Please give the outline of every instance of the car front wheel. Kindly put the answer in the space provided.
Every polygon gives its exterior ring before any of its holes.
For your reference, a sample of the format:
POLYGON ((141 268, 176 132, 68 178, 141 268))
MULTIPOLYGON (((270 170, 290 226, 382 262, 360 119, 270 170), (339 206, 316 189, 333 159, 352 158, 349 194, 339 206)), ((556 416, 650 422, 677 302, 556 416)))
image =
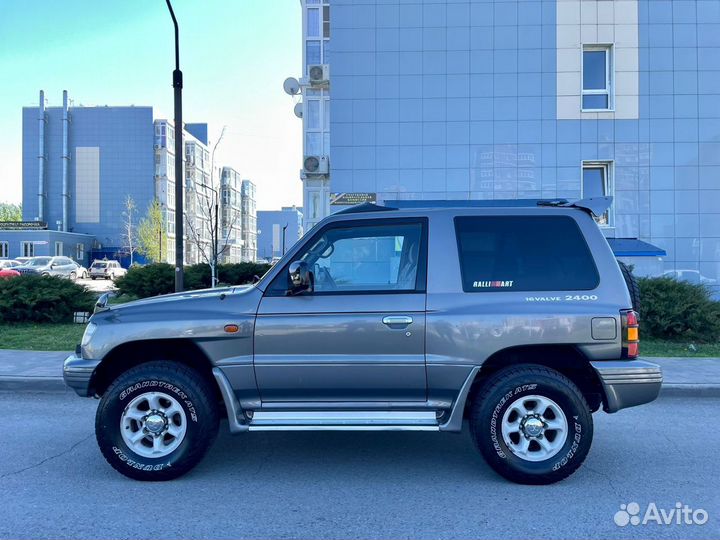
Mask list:
POLYGON ((550 484, 566 478, 580 466, 589 452, 593 435, 593 423, 590 408, 576 385, 561 373, 543 366, 526 364, 502 370, 492 376, 479 390, 473 400, 470 413, 470 426, 474 442, 490 466, 499 474, 512 481, 524 484, 550 484))
POLYGON ((196 371, 181 364, 165 361, 154 361, 132 368, 118 378, 103 395, 96 414, 96 438, 101 451, 108 463, 119 472, 133 479, 150 481, 171 480, 184 474, 200 462, 217 435, 219 419, 217 401, 211 384, 196 371))

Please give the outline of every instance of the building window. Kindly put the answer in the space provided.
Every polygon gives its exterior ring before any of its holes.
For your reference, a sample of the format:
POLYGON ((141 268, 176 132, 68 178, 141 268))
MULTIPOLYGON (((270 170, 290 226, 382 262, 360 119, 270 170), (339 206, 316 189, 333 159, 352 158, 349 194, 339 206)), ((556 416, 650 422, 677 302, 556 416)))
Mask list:
POLYGON ((307 65, 322 64, 321 53, 321 44, 319 40, 308 40, 306 43, 306 61, 307 65))
POLYGON ((0 242, 0 258, 9 258, 9 243, 5 241, 6 242, 0 242))
MULTIPOLYGON (((601 197, 611 195, 612 191, 612 162, 584 162, 582 169, 582 198, 601 197)), ((599 225, 610 226, 610 212, 608 210, 601 216, 595 218, 599 225)))
POLYGON ((85 258, 85 246, 83 243, 80 243, 76 244, 76 252, 75 257, 76 261, 81 262, 83 262, 85 258))
POLYGON ((320 8, 308 8, 307 13, 307 33, 308 37, 320 37, 320 28, 321 24, 320 19, 320 8))
POLYGON ((21 252, 23 257, 33 257, 35 256, 34 247, 34 243, 29 241, 25 241, 21 243, 21 252))
POLYGON ((584 45, 582 53, 582 110, 611 110, 613 106, 613 76, 612 47, 603 45, 584 45))
POLYGON ((323 38, 330 38, 330 6, 326 4, 323 8, 323 38))
POLYGON ((63 243, 61 242, 56 241, 55 243, 55 247, 54 252, 55 256, 63 256, 63 243))

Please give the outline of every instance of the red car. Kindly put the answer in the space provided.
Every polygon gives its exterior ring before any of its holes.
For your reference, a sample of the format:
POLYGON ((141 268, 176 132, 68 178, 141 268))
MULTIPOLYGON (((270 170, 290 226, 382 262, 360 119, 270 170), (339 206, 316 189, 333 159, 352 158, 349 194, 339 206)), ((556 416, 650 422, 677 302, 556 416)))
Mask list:
POLYGON ((11 269, 7 268, 9 269, 0 269, 0 279, 7 279, 20 276, 21 275, 18 271, 11 269))

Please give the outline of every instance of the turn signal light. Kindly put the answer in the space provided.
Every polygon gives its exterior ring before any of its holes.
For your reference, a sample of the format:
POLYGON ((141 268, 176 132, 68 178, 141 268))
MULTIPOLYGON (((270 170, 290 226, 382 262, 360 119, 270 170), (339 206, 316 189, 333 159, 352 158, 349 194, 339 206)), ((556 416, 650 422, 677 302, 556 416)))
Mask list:
POLYGON ((224 331, 228 333, 237 333, 239 330, 239 326, 235 324, 229 324, 224 326, 224 331))

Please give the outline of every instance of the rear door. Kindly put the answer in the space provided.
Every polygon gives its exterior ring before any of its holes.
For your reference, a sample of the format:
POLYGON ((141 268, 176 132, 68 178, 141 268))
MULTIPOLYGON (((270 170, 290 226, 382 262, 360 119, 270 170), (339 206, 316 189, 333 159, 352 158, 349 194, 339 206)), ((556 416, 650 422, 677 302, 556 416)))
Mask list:
POLYGON ((425 338, 425 316, 427 249, 427 221, 422 219, 378 219, 330 224, 316 233, 278 275, 266 291, 259 308, 255 331, 255 373, 263 402, 353 401, 358 402, 398 401, 421 402, 426 400, 425 338), (288 297, 288 266, 297 259, 306 261, 315 275, 315 291, 288 297))

